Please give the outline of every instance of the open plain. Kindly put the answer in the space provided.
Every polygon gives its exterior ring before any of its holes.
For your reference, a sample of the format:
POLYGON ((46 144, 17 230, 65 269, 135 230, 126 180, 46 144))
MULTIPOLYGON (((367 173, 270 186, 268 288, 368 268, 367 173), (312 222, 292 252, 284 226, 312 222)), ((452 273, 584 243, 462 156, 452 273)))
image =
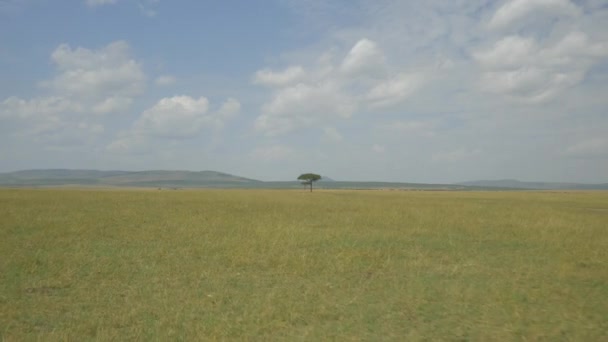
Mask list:
POLYGON ((43 189, 2 189, 0 199, 0 341, 46 340, 311 340, 459 340, 463 341, 522 340, 567 340, 594 341, 608 340, 608 192, 543 192, 351 191, 245 190, 43 189))

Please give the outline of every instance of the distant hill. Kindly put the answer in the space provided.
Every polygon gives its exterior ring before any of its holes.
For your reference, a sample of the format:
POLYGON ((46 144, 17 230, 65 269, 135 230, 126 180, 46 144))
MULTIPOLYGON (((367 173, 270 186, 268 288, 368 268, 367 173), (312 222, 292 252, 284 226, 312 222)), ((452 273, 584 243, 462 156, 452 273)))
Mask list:
POLYGON ((89 170, 54 169, 47 169, 43 170, 26 170, 7 173, 0 173, 0 177, 6 176, 24 180, 27 179, 92 179, 103 177, 116 176, 126 174, 130 172, 124 171, 111 171, 89 170))
MULTIPOLYGON (((4 173, 0 173, 0 187, 37 187, 62 186, 138 187, 169 188, 257 188, 280 189, 303 189, 302 184, 298 181, 266 182, 215 171, 181 171, 159 170, 137 171, 116 171, 53 169, 45 170, 27 170, 4 173)), ((413 183, 336 181, 328 177, 323 177, 314 187, 321 189, 380 189, 413 190, 512 190, 539 189, 539 190, 558 189, 588 190, 601 189, 608 190, 608 184, 547 183, 541 182, 523 182, 515 180, 492 180, 467 182, 458 184, 427 184, 413 183)))
MULTIPOLYGON (((300 189, 303 185, 298 181, 266 182, 215 171, 202 171, 198 172, 188 171, 151 170, 145 171, 110 171, 88 170, 52 169, 45 170, 28 170, 5 173, 0 173, 0 186, 19 187, 74 186, 162 187, 173 188, 252 188, 285 189, 300 189)), ((321 181, 317 182, 315 187, 322 189, 401 189, 424 190, 466 190, 470 188, 462 185, 404 183, 388 182, 367 182, 337 181, 325 176, 321 181)), ((477 188, 470 187, 471 191, 477 188)))
POLYGON ((482 187, 496 187, 500 188, 523 189, 552 190, 608 190, 608 183, 600 184, 565 183, 553 182, 525 182, 512 179, 505 179, 501 180, 482 180, 459 183, 459 185, 482 187))
POLYGON ((214 171, 202 171, 198 172, 186 171, 166 171, 162 170, 142 171, 109 171, 87 170, 50 169, 48 170, 28 170, 5 173, 0 173, 0 186, 50 186, 73 185, 100 186, 123 186, 146 187, 242 187, 243 185, 259 183, 260 181, 214 171))
POLYGON ((156 170, 150 171, 131 172, 127 174, 118 175, 107 177, 100 179, 102 184, 115 185, 130 185, 143 186, 147 185, 184 186, 207 186, 215 184, 239 184, 256 182, 260 181, 214 171, 202 171, 198 172, 184 171, 171 171, 156 170))

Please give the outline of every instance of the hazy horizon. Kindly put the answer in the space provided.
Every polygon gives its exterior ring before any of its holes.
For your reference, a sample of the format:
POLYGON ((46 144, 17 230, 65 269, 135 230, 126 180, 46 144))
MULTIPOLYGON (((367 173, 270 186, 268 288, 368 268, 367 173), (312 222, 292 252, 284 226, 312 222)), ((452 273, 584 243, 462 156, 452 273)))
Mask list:
POLYGON ((512 179, 531 182, 608 183, 608 36, 608 2, 595 0, 411 1, 282 0, 229 2, 146 0, 85 0, 75 1, 11 0, 0 2, 0 167, 0 172, 34 169, 153 170, 216 171, 259 180, 293 181, 300 173, 313 172, 343 181, 373 181, 450 184, 469 181, 512 179))
MULTIPOLYGON (((201 172, 208 172, 226 174, 226 175, 249 179, 253 181, 272 182, 299 182, 296 176, 289 179, 261 179, 250 177, 247 175, 236 173, 225 172, 221 170, 210 170, 212 169, 198 170, 170 169, 138 170, 97 169, 72 169, 51 168, 47 169, 29 169, 0 172, 0 174, 34 171, 53 171, 64 170, 68 171, 117 172, 130 172, 134 173, 145 172, 153 172, 157 171, 164 172, 190 172, 194 173, 201 172)), ((608 184, 608 182, 599 182, 595 183, 583 182, 552 182, 541 180, 501 179, 474 179, 452 182, 440 183, 442 182, 419 182, 397 181, 390 181, 379 179, 344 179, 328 175, 322 175, 321 181, 328 179, 335 182, 374 183, 408 183, 431 184, 451 184, 455 185, 460 184, 482 182, 486 182, 490 183, 497 182, 511 182, 534 183, 568 183, 586 185, 599 185, 608 184)))

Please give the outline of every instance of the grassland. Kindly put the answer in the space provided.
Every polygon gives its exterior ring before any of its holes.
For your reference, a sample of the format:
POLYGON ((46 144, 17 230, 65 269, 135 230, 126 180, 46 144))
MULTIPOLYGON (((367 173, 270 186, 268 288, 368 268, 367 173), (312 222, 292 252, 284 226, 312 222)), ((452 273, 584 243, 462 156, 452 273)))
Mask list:
POLYGON ((4 190, 0 190, 0 335, 1 341, 52 340, 309 340, 455 340, 468 341, 543 340, 608 341, 608 192, 457 192, 345 191, 217 190, 177 191, 130 190, 4 190))

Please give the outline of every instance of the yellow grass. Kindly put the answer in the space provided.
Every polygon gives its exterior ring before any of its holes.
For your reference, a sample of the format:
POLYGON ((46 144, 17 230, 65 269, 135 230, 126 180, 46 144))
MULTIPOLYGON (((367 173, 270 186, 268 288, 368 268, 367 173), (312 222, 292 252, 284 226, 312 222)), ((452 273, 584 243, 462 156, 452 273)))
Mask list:
POLYGON ((0 190, 0 335, 2 341, 45 340, 310 340, 467 340, 478 341, 531 340, 566 340, 595 341, 608 340, 608 192, 439 192, 361 191, 191 190, 174 191, 75 189, 33 190, 4 190, 0 190))

